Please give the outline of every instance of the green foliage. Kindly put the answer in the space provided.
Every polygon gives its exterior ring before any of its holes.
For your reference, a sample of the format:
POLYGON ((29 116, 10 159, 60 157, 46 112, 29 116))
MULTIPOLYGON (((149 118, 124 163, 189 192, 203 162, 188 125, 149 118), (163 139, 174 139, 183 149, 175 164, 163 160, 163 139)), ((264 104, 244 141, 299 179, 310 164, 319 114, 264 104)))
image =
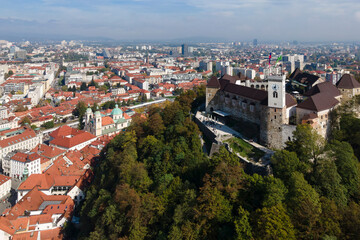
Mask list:
MULTIPOLYGON (((167 105, 163 108, 155 107, 149 109, 146 116, 136 115, 132 118, 131 126, 112 140, 101 152, 100 160, 94 170, 95 179, 86 192, 86 198, 81 208, 81 221, 79 232, 70 227, 66 227, 76 239, 243 239, 357 239, 360 225, 359 188, 359 164, 349 143, 333 141, 324 148, 324 140, 320 137, 307 125, 300 125, 296 131, 294 141, 288 143, 287 150, 277 151, 271 159, 274 176, 247 175, 237 156, 222 147, 211 158, 204 155, 199 137, 201 133, 196 125, 191 119, 191 112, 199 107, 205 96, 204 88, 198 88, 179 95, 173 103, 167 105)), ((80 101, 73 113, 82 119, 87 107, 80 101)), ((115 101, 102 104, 102 109, 115 108, 115 101)))
POLYGON ((51 121, 45 122, 45 123, 40 126, 46 128, 44 129, 49 129, 54 127, 54 121, 53 120, 51 121))
POLYGON ((84 128, 84 123, 83 121, 84 115, 86 111, 87 107, 84 102, 80 101, 76 106, 76 107, 73 111, 73 115, 77 117, 79 117, 79 128, 82 129, 84 128))
POLYGON ((349 143, 345 142, 333 141, 328 147, 330 154, 335 160, 336 167, 339 174, 341 178, 341 184, 343 184, 347 190, 349 196, 358 200, 359 200, 360 196, 360 168, 359 163, 354 154, 354 151, 349 143))
POLYGON ((87 89, 87 84, 84 82, 82 82, 80 87, 80 91, 86 91, 87 89))
POLYGON ((288 181, 293 173, 297 171, 302 172, 306 172, 306 164, 305 164, 299 160, 295 152, 290 152, 286 150, 280 150, 282 151, 278 151, 272 156, 271 161, 273 168, 274 176, 279 178, 286 182, 288 181))
POLYGON ((22 126, 27 125, 31 125, 31 121, 28 116, 26 116, 22 119, 21 124, 22 126))
POLYGON ((294 140, 287 142, 287 150, 290 151, 296 152, 299 159, 305 162, 316 161, 318 157, 321 153, 323 149, 325 143, 323 138, 308 124, 302 124, 297 126, 296 130, 294 131, 293 136, 294 140))
POLYGON ((306 181, 301 173, 294 172, 289 180, 289 191, 287 199, 287 207, 291 217, 292 222, 297 230, 298 234, 301 238, 307 238, 311 237, 316 229, 316 225, 318 221, 319 216, 321 212, 321 206, 320 202, 319 195, 311 185, 306 181))
POLYGON ((236 217, 234 222, 236 234, 236 239, 241 240, 249 240, 253 238, 252 235, 252 229, 249 222, 249 212, 244 209, 240 206, 238 210, 238 216, 236 217))
POLYGON ((254 230, 253 232, 255 239, 284 240, 296 239, 295 236, 295 229, 291 223, 290 218, 287 214, 285 208, 280 204, 267 208, 258 209, 254 215, 254 230))

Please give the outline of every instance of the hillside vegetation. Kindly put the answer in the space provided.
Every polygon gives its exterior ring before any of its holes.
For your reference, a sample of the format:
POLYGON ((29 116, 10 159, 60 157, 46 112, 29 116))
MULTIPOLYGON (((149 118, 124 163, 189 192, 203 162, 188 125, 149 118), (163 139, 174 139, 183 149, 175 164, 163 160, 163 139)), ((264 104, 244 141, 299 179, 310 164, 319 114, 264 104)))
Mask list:
POLYGON ((197 89, 183 94, 164 108, 152 108, 147 118, 137 117, 127 131, 115 137, 102 151, 100 163, 95 170, 95 180, 87 192, 86 199, 81 210, 81 227, 79 231, 69 224, 66 229, 68 238, 81 239, 120 239, 124 240, 147 239, 262 239, 360 239, 360 177, 359 164, 351 145, 344 141, 335 140, 327 143, 307 125, 298 126, 293 141, 289 142, 286 149, 278 152, 272 158, 274 176, 247 175, 236 157, 223 148, 210 159, 202 151, 198 128, 189 116, 191 109, 197 106, 204 97, 204 89, 197 89))

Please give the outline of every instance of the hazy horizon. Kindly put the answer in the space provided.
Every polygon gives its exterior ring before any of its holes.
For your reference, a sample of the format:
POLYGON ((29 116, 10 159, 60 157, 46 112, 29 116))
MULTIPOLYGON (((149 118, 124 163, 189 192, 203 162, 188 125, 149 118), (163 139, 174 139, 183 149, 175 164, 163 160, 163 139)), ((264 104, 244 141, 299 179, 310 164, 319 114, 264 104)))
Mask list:
POLYGON ((333 0, 305 0, 301 1, 289 0, 225 0, 221 1, 211 0, 136 0, 122 1, 106 0, 102 1, 84 0, 71 1, 67 0, 31 0, 25 1, 14 0, 2 2, 0 22, 1 38, 6 39, 38 39, 59 39, 63 38, 90 39, 132 40, 165 41, 169 40, 198 38, 228 41, 248 41, 256 37, 260 41, 290 41, 294 40, 307 42, 324 41, 360 41, 360 32, 356 30, 356 26, 360 24, 360 0, 345 0, 340 2, 333 0))

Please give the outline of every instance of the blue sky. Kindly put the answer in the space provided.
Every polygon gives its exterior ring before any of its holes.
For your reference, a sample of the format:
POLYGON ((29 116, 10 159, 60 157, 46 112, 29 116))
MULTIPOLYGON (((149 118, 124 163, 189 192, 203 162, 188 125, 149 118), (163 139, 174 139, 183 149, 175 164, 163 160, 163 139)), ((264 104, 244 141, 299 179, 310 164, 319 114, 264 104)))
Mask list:
POLYGON ((48 36, 76 36, 84 38, 93 37, 102 37, 120 40, 167 40, 192 37, 215 38, 233 41, 241 41, 256 38, 260 40, 336 41, 360 41, 360 0, 126 0, 4 0, 0 0, 0 36, 48 36))

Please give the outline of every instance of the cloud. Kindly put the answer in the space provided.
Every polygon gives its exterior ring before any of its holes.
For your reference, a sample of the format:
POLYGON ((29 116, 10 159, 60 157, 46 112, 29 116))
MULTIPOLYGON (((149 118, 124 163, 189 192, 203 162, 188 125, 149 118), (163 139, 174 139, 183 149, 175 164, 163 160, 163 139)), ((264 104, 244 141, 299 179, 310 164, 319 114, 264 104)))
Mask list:
POLYGON ((359 11, 355 13, 355 19, 360 22, 360 11, 359 11))
POLYGON ((254 38, 274 40, 289 40, 296 39, 300 41, 327 40, 339 40, 343 38, 354 40, 360 40, 360 33, 353 30, 352 22, 360 20, 360 0, 354 0, 252 0, 102 0, 27 0, 18 8, 19 0, 5 1, 0 11, 0 29, 4 32, 15 32, 20 35, 24 32, 30 32, 34 34, 44 33, 53 34, 57 33, 81 35, 85 37, 92 36, 103 36, 118 39, 167 39, 196 36, 207 37, 222 37, 232 40, 248 40, 254 38), (333 29, 338 33, 334 35, 333 29))

